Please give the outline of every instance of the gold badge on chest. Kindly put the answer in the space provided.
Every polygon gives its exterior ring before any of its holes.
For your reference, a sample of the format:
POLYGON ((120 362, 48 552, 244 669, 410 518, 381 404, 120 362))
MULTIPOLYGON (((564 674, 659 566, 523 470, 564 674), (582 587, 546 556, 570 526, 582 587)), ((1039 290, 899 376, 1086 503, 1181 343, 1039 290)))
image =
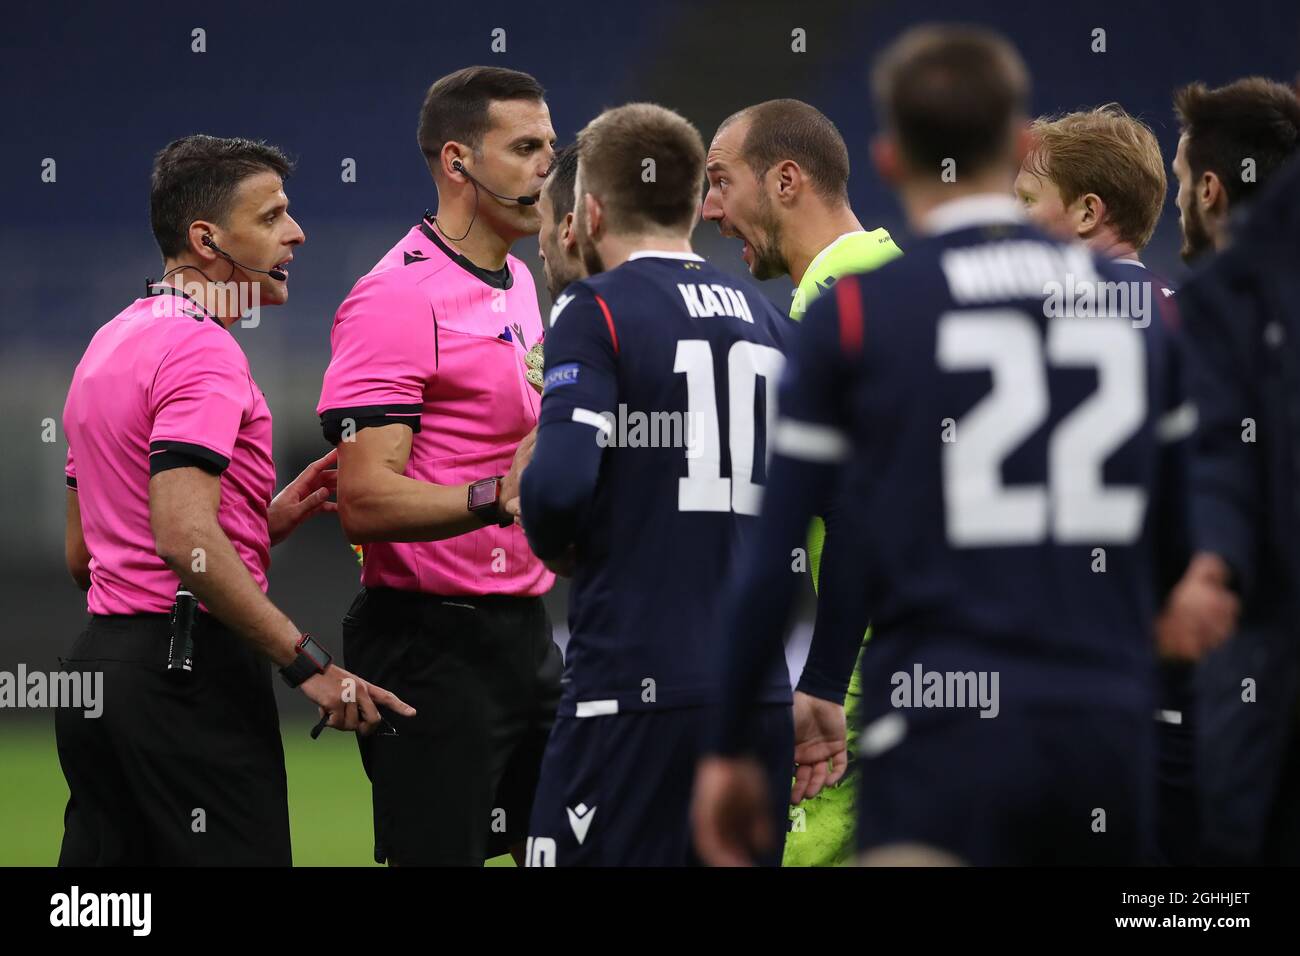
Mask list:
POLYGON ((526 380, 541 394, 543 387, 543 380, 544 358, 543 343, 539 341, 527 351, 525 359, 527 367, 526 380))

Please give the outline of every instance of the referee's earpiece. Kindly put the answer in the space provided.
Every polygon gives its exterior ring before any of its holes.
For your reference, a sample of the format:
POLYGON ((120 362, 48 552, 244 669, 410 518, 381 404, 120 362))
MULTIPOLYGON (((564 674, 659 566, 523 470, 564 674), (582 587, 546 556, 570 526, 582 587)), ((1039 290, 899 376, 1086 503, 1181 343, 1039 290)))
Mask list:
MULTIPOLYGON (((474 211, 466 230, 461 236, 454 238, 448 237, 454 242, 458 242, 464 239, 472 228, 477 217, 478 203, 478 191, 482 189, 496 198, 505 202, 511 202, 521 206, 530 206, 535 204, 537 200, 531 196, 508 197, 496 192, 475 178, 465 167, 462 161, 458 158, 453 160, 451 166, 453 170, 465 176, 475 186, 474 203, 474 211)), ((435 216, 431 220, 442 229, 435 216)))

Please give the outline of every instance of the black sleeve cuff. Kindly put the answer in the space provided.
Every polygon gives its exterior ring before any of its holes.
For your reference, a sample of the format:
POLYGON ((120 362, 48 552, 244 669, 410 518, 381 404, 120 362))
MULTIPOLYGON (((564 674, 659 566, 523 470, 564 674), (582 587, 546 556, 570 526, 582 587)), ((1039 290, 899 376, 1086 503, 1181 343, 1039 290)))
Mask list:
POLYGON ((73 476, 65 476, 67 489, 77 490, 77 479, 73 476))
POLYGON ((183 467, 198 467, 214 475, 220 475, 229 465, 229 458, 200 445, 176 441, 157 441, 150 444, 150 476, 167 470, 183 467))
POLYGON ((341 441, 345 425, 350 421, 353 433, 368 427, 379 427, 394 424, 406 424, 415 434, 421 430, 421 417, 423 410, 421 405, 401 405, 393 404, 334 409, 325 410, 320 417, 322 431, 327 442, 336 445, 341 441))

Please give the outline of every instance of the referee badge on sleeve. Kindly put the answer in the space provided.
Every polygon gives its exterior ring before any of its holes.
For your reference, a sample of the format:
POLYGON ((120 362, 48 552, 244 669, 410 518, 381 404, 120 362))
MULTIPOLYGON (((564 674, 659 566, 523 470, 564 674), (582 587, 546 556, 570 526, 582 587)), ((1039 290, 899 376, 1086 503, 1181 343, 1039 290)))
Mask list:
POLYGON ((543 387, 544 352, 543 343, 539 341, 527 352, 525 360, 527 365, 526 380, 541 394, 543 387))

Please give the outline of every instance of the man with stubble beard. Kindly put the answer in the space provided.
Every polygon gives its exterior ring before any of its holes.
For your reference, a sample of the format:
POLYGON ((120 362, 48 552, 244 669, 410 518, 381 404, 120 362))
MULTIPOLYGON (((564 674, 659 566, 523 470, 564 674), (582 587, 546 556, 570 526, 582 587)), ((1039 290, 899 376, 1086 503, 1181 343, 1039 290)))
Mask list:
POLYGON ((1180 589, 1192 594, 1213 584, 1228 584, 1242 597, 1242 613, 1236 633, 1199 663, 1195 684, 1199 797, 1202 809, 1201 862, 1211 864, 1296 863, 1300 851, 1300 734, 1296 734, 1300 678, 1300 635, 1296 627, 1295 488, 1297 404, 1294 309, 1283 287, 1295 268, 1278 236, 1288 211, 1282 202, 1255 209, 1255 200, 1300 148, 1300 103, 1291 87, 1253 76, 1214 90, 1194 82, 1174 95, 1181 132, 1173 165, 1186 260, 1212 259, 1178 294, 1188 345, 1188 388, 1200 418, 1193 446, 1191 481, 1194 559, 1180 589))

